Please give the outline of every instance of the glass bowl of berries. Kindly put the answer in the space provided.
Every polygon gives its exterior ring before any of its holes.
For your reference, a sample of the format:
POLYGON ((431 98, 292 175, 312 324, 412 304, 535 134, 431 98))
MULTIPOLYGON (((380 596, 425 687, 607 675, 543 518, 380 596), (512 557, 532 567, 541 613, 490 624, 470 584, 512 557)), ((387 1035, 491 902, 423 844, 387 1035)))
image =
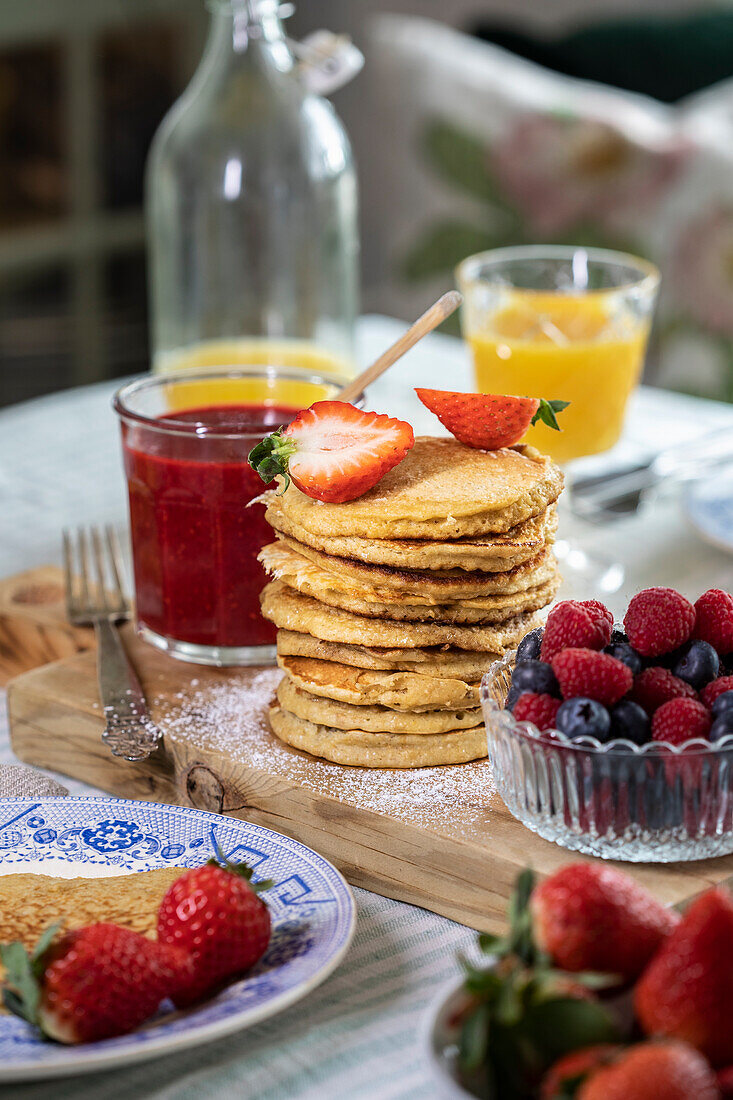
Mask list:
POLYGON ((544 627, 529 632, 516 649, 491 666, 480 687, 490 755, 497 789, 513 815, 534 832, 569 849, 604 858, 632 861, 668 862, 706 858, 733 852, 733 596, 716 588, 703 594, 694 605, 673 589, 657 587, 644 590, 632 598, 622 625, 614 626, 612 614, 598 601, 565 601, 554 606, 544 627))

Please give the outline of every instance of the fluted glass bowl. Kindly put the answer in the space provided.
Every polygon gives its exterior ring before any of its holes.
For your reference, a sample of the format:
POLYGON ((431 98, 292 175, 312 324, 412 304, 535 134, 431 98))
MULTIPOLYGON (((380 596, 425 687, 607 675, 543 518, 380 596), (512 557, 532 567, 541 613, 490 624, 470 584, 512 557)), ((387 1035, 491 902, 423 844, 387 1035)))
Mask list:
POLYGON ((504 706, 517 653, 512 652, 491 666, 481 682, 481 699, 487 732, 488 752, 498 790, 511 813, 532 831, 566 848, 602 858, 639 862, 669 862, 714 857, 733 852, 733 734, 714 743, 695 738, 678 747, 656 741, 640 747, 627 740, 616 740, 603 744, 591 737, 571 740, 557 730, 540 732, 531 722, 518 722, 504 706))

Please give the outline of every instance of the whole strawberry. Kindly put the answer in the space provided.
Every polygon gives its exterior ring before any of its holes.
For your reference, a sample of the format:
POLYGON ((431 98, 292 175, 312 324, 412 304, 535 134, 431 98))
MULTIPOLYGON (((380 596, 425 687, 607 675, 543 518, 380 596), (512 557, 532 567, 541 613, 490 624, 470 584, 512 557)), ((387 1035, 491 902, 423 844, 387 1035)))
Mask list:
POLYGON ((562 868, 539 885, 533 892, 530 903, 535 939, 538 946, 550 955, 556 965, 568 971, 595 971, 615 974, 626 981, 635 979, 679 921, 678 914, 664 907, 647 891, 626 874, 601 864, 573 863, 562 868))
POLYGON ((646 1034, 683 1039, 697 1048, 718 1068, 733 1063, 733 1027, 730 1022, 733 1005, 733 899, 728 891, 715 889, 705 893, 691 905, 678 925, 649 964, 636 987, 635 998, 636 1014, 646 1034))
POLYGON ((193 976, 186 988, 176 993, 172 1000, 180 1007, 190 1005, 218 988, 225 980, 234 978, 250 968, 266 951, 271 935, 270 911, 256 892, 269 888, 270 882, 251 883, 252 870, 245 865, 211 860, 205 865, 189 871, 170 886, 161 903, 158 918, 158 938, 160 942, 183 949, 193 960, 193 976))
POLYGON ((3 997, 6 1007, 40 1028, 45 1035, 60 1042, 71 1044, 97 1041, 131 1032, 156 1012, 162 1001, 173 996, 191 980, 193 969, 192 960, 183 951, 151 940, 129 929, 106 923, 98 923, 54 938, 55 926, 44 936, 30 959, 19 942, 1 948, 6 975, 3 997))
POLYGON ((576 1094, 578 1100, 719 1100, 720 1095, 714 1074, 707 1062, 697 1051, 683 1043, 676 1042, 654 1043, 647 1042, 635 1045, 619 1055, 616 1059, 597 1069, 581 1084, 576 1094))
POLYGON ((567 407, 568 402, 504 395, 480 394, 417 388, 415 392, 420 400, 460 442, 477 449, 493 450, 511 446, 520 442, 531 425, 540 420, 555 430, 559 430, 556 414, 567 407))
POLYGON ((581 1048, 565 1055, 552 1065, 543 1078, 539 1100, 564 1100, 567 1096, 572 1096, 578 1085, 595 1070, 611 1061, 624 1049, 620 1046, 615 1044, 598 1044, 581 1048))

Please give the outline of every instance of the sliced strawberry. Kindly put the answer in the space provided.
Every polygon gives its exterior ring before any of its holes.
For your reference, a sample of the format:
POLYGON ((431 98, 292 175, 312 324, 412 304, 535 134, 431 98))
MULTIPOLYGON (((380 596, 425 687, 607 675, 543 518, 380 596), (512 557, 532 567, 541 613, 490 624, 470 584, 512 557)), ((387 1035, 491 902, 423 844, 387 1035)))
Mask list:
POLYGON ((265 437, 249 454, 249 463, 267 484, 277 475, 284 477, 284 489, 291 481, 309 497, 331 503, 340 503, 352 500, 366 493, 390 470, 399 464, 414 444, 414 434, 410 425, 387 415, 361 411, 350 404, 337 401, 321 401, 300 412, 290 424, 265 437))
POLYGON ((555 414, 568 406, 568 402, 504 395, 475 394, 419 388, 415 391, 421 401, 460 442, 478 449, 493 450, 514 445, 523 438, 530 426, 540 420, 556 430, 560 430, 555 414))

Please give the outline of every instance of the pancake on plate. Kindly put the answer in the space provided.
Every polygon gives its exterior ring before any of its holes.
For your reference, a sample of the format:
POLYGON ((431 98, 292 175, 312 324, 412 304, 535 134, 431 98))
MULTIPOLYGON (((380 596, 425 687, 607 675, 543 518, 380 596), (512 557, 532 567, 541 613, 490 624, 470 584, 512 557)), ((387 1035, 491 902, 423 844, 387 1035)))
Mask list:
POLYGON ((170 885, 188 870, 180 867, 165 867, 157 870, 95 878, 57 878, 42 874, 23 873, 0 876, 0 943, 20 942, 28 949, 34 948, 42 933, 50 924, 60 921, 69 927, 82 927, 99 921, 122 925, 147 936, 156 937, 158 912, 162 899, 170 885))

